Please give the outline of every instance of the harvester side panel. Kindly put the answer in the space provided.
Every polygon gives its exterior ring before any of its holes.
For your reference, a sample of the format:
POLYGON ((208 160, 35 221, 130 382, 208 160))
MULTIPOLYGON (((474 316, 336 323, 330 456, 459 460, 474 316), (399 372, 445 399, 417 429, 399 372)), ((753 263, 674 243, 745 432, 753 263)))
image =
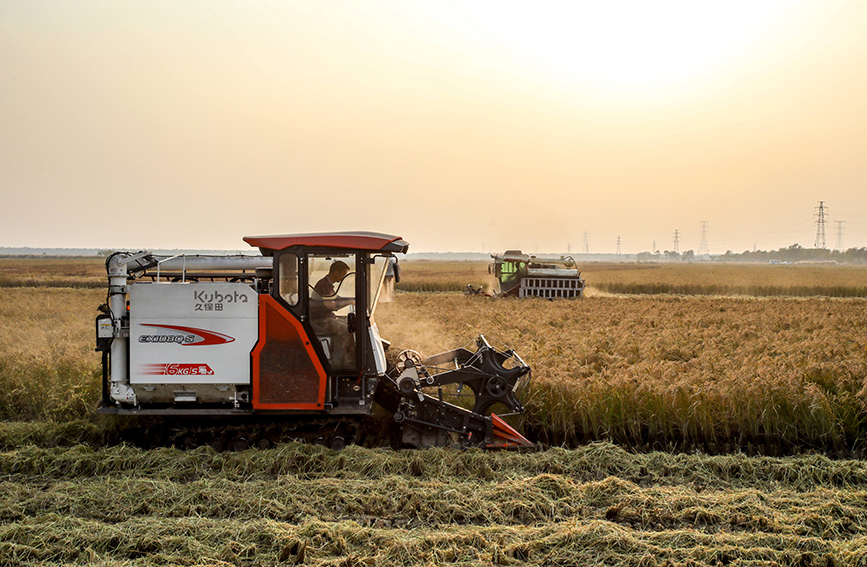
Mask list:
POLYGON ((258 409, 303 410, 324 410, 327 375, 312 346, 309 337, 300 322, 283 308, 272 296, 259 295, 260 340, 253 352, 252 360, 253 376, 253 408, 258 409))
POLYGON ((141 282, 130 285, 130 384, 250 384, 249 354, 258 339, 257 293, 248 285, 241 283, 151 283, 141 282))

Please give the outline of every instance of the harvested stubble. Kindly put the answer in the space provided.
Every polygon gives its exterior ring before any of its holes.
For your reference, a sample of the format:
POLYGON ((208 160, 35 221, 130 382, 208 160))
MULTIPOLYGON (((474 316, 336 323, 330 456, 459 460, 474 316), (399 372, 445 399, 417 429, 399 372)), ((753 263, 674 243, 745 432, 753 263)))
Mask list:
POLYGON ((118 420, 106 416, 100 417, 92 416, 90 420, 80 419, 65 421, 34 421, 30 422, 14 421, 0 421, 0 450, 6 450, 31 445, 43 447, 59 447, 70 446, 83 443, 95 446, 99 446, 115 442, 119 436, 118 420))
POLYGON ((594 562, 629 565, 709 565, 757 561, 811 565, 847 565, 866 560, 867 513, 864 506, 867 472, 864 463, 807 456, 786 459, 664 454, 630 454, 609 444, 525 454, 438 450, 399 452, 351 447, 338 454, 318 447, 292 444, 265 451, 221 455, 205 448, 184 452, 169 449, 146 451, 123 446, 97 450, 81 446, 66 450, 29 447, 0 454, 0 561, 7 564, 78 563, 120 565, 239 563, 265 565, 285 561, 316 565, 422 565, 434 563, 552 565, 594 562))

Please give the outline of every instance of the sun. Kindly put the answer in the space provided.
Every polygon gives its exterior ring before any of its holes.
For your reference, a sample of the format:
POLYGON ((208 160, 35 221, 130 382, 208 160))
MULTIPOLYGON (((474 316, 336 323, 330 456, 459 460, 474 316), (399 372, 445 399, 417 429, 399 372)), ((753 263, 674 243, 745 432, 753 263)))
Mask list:
POLYGON ((698 2, 599 1, 595 2, 473 3, 461 4, 461 8, 484 39, 499 46, 503 57, 569 82, 580 82, 599 88, 621 90, 645 89, 676 84, 712 71, 738 58, 748 57, 749 45, 774 21, 793 6, 795 2, 698 2))

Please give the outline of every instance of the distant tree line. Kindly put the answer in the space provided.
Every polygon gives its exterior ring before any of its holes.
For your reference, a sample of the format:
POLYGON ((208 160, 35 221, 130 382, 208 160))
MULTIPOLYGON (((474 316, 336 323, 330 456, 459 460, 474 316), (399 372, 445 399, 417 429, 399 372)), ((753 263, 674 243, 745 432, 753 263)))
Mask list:
POLYGON ((769 251, 759 250, 753 251, 747 250, 741 253, 736 253, 730 250, 721 255, 715 255, 711 258, 698 256, 692 250, 688 250, 682 254, 667 250, 662 253, 654 253, 644 252, 637 255, 638 262, 669 261, 679 261, 690 262, 705 259, 711 259, 717 262, 756 262, 769 263, 774 261, 782 263, 809 262, 829 262, 867 264, 867 247, 851 248, 845 251, 811 248, 805 248, 796 243, 788 247, 769 251))
POLYGON ((775 251, 745 251, 739 254, 729 251, 716 259, 724 261, 769 262, 773 260, 781 262, 796 262, 805 261, 814 262, 863 263, 867 263, 867 247, 851 248, 845 251, 838 251, 826 249, 810 248, 805 248, 796 243, 786 248, 781 248, 775 251))

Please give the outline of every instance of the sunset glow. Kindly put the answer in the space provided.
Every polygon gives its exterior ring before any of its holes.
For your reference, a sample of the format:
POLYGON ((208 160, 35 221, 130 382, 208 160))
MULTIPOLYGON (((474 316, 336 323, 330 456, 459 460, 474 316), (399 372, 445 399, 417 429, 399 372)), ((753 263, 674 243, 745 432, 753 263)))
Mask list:
POLYGON ((653 94, 653 90, 669 87, 705 76, 742 57, 754 42, 765 39, 785 22, 796 4, 792 2, 737 2, 714 4, 702 2, 621 2, 587 3, 563 2, 540 4, 466 3, 461 6, 469 18, 493 43, 502 45, 501 56, 511 64, 516 60, 530 67, 539 68, 555 80, 590 85, 601 90, 653 94))
POLYGON ((613 252, 619 235, 624 253, 669 247, 677 229, 686 248, 697 248, 701 221, 707 222, 711 252, 813 244, 815 206, 824 200, 831 221, 845 222, 845 246, 867 246, 867 5, 860 2, 414 2, 336 3, 128 2, 92 3, 0 0, 0 246, 45 246, 239 248, 245 234, 361 229, 399 233, 419 250, 579 249, 586 231, 592 252, 613 252), (144 209, 147 222, 131 223, 127 211, 144 209))

